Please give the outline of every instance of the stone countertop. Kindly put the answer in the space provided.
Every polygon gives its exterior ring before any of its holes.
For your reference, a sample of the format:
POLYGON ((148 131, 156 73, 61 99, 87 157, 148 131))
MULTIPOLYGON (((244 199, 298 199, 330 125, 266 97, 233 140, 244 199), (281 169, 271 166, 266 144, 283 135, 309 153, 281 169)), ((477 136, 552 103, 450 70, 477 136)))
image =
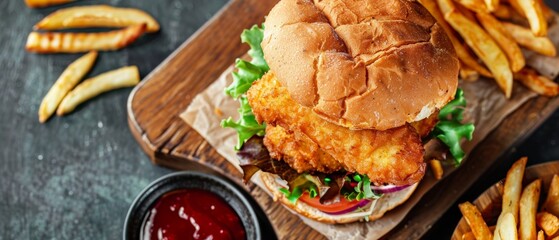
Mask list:
POLYGON ((22 0, 0 1, 0 111, 0 215, 4 216, 0 221, 0 239, 121 239, 124 219, 131 203, 139 192, 152 181, 172 170, 152 165, 130 133, 127 123, 126 103, 131 88, 117 90, 102 95, 84 103, 71 114, 64 117, 54 117, 44 124, 38 122, 37 112, 43 97, 64 69, 81 54, 51 54, 43 55, 27 53, 24 48, 27 37, 34 24, 56 9, 76 5, 103 4, 126 7, 134 7, 146 10, 161 23, 161 30, 158 34, 144 36, 129 47, 117 52, 101 52, 94 67, 88 76, 94 76, 100 73, 128 65, 138 65, 142 79, 150 72, 221 8, 228 1, 224 0, 184 1, 180 0, 154 1, 143 0, 79 1, 75 3, 42 9, 28 9, 22 0))

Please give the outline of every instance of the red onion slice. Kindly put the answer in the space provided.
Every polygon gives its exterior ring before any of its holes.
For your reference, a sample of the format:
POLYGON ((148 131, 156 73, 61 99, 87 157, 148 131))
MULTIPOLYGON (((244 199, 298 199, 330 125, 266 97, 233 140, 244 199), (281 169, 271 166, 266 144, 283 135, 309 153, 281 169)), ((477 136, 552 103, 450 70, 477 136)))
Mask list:
POLYGON ((325 213, 333 215, 339 215, 349 213, 354 211, 358 208, 363 207, 370 203, 370 200, 365 199, 363 200, 362 200, 356 205, 347 209, 341 211, 335 212, 325 212, 325 213))
POLYGON ((400 191, 407 188, 408 187, 412 185, 403 185, 399 186, 395 185, 387 185, 385 186, 371 186, 371 189, 376 192, 381 193, 391 193, 395 192, 400 191))

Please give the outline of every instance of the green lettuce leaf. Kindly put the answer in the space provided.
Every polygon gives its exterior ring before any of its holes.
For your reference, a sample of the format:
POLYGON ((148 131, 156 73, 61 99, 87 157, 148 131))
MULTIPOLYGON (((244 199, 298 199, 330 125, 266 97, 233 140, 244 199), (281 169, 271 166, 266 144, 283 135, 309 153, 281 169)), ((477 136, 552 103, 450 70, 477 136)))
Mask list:
POLYGON ((247 43, 250 47, 248 53, 252 58, 251 63, 256 66, 257 66, 266 72, 270 69, 264 59, 264 55, 261 47, 261 43, 263 39, 264 26, 260 27, 255 25, 249 29, 245 29, 241 35, 241 43, 247 43))
POLYGON ((348 181, 349 182, 353 179, 354 182, 357 182, 357 186, 356 186, 349 191, 345 192, 344 195, 345 198, 351 201, 355 200, 372 199, 376 199, 381 197, 383 195, 372 191, 371 187, 371 183, 370 180, 367 175, 354 174, 353 177, 354 178, 348 178, 347 182, 348 181))
POLYGON ((235 150, 239 150, 246 141, 255 135, 260 136, 264 136, 266 127, 265 124, 259 124, 256 120, 251 108, 245 95, 244 97, 239 98, 240 103, 240 107, 238 110, 240 114, 240 118, 236 122, 230 117, 227 119, 222 121, 221 124, 222 127, 228 127, 232 128, 236 130, 238 135, 238 141, 235 150))
POLYGON ((241 59, 237 59, 235 65, 236 71, 232 73, 233 79, 233 83, 225 89, 225 93, 240 102, 239 112, 241 117, 237 120, 233 120, 231 117, 221 122, 221 127, 229 127, 235 129, 238 134, 238 142, 234 149, 239 150, 248 139, 255 135, 262 136, 265 134, 265 124, 259 124, 256 120, 251 108, 246 97, 246 93, 254 81, 260 79, 269 69, 269 68, 263 57, 263 52, 260 44, 263 38, 263 27, 254 26, 249 29, 245 29, 241 35, 241 41, 249 45, 250 49, 248 52, 252 59, 250 62, 241 59))
POLYGON ((463 113, 466 106, 467 105, 465 97, 462 89, 457 89, 457 91, 453 100, 449 102, 446 106, 441 109, 438 116, 440 120, 454 120, 459 122, 463 120, 463 113))
POLYGON ((307 173, 303 173, 293 180, 288 182, 289 190, 286 188, 281 188, 280 190, 292 203, 296 203, 298 199, 302 196, 303 193, 308 192, 310 198, 314 198, 321 195, 319 186, 322 186, 322 183, 318 177, 311 175, 307 173), (289 189, 292 189, 291 192, 289 189))
POLYGON ((447 145, 452 156, 453 156, 455 165, 460 165, 465 156, 465 153, 460 144, 462 139, 464 138, 470 141, 472 139, 475 128, 472 123, 462 123, 464 110, 466 106, 466 102, 463 91, 462 89, 458 89, 455 96, 455 99, 450 102, 440 110, 439 117, 439 121, 434 128, 433 135, 447 145))
POLYGON ((302 184, 295 187, 294 187, 292 191, 291 191, 286 188, 280 188, 280 190, 286 197, 290 202, 295 203, 296 203, 299 198, 304 194, 302 193, 308 192, 311 199, 312 198, 317 197, 319 193, 318 190, 317 186, 312 182, 311 181, 307 181, 302 184))
POLYGON ((233 79, 233 83, 225 89, 226 94, 230 96, 235 99, 237 99, 245 94, 251 86, 254 81, 258 79, 265 74, 266 71, 251 63, 241 59, 237 59, 235 65, 237 71, 232 73, 233 79))

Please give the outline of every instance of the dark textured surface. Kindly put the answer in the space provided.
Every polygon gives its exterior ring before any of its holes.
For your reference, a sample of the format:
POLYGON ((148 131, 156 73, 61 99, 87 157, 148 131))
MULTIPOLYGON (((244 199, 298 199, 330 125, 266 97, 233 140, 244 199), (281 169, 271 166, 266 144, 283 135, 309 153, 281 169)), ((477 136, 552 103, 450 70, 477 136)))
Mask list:
MULTIPOLYGON (((119 90, 105 94, 85 103, 69 116, 52 118, 42 126, 37 119, 37 111, 42 98, 66 66, 80 55, 40 55, 25 53, 24 48, 25 41, 34 24, 47 14, 64 6, 35 10, 27 8, 21 0, 0 1, 0 73, 0 158, 2 162, 0 173, 0 239, 120 239, 126 213, 135 196, 153 180, 171 171, 152 165, 131 135, 126 120, 126 100, 131 89, 119 90)), ((149 12, 160 22, 162 31, 154 35, 144 36, 130 47, 118 52, 102 53, 89 76, 127 65, 137 65, 143 78, 225 4, 226 0, 185 1, 181 0, 155 1, 115 1, 81 1, 71 5, 104 4, 140 8, 149 12)))
MULTIPOLYGON (((130 204, 138 193, 153 180, 172 171, 152 165, 130 134, 126 121, 126 100, 130 89, 120 90, 105 94, 82 105, 72 114, 63 118, 55 117, 42 126, 37 119, 37 110, 42 98, 65 67, 80 55, 38 55, 26 53, 23 49, 27 35, 34 24, 44 16, 61 7, 33 10, 25 7, 22 0, 0 1, 0 73, 0 160, 2 164, 0 170, 0 239, 118 239, 121 235, 123 221, 130 204)), ((162 31, 154 35, 143 36, 140 41, 121 51, 101 54, 90 76, 126 65, 137 64, 143 77, 153 69, 221 7, 227 0, 114 1, 81 1, 75 5, 105 3, 117 6, 137 7, 148 11, 161 22, 162 31)), ((530 156, 530 164, 559 159, 559 113, 556 112, 548 121, 509 156, 504 156, 499 165, 462 197, 461 201, 472 200, 487 187, 504 176, 506 170, 517 156, 526 155, 530 156)), ((450 235, 459 217, 458 208, 454 208, 433 228, 431 240, 450 235)))

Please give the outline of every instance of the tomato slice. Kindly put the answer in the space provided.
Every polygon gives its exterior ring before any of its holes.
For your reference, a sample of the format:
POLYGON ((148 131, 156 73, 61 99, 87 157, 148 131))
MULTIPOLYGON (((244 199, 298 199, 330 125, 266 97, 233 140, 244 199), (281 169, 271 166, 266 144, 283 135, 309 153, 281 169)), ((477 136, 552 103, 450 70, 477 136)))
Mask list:
POLYGON ((348 201, 345 197, 341 197, 339 202, 334 203, 325 205, 320 203, 319 199, 321 199, 319 197, 311 198, 307 192, 306 192, 298 199, 301 201, 323 212, 328 213, 335 213, 343 211, 354 207, 360 203, 360 201, 356 200, 352 201, 348 201))

